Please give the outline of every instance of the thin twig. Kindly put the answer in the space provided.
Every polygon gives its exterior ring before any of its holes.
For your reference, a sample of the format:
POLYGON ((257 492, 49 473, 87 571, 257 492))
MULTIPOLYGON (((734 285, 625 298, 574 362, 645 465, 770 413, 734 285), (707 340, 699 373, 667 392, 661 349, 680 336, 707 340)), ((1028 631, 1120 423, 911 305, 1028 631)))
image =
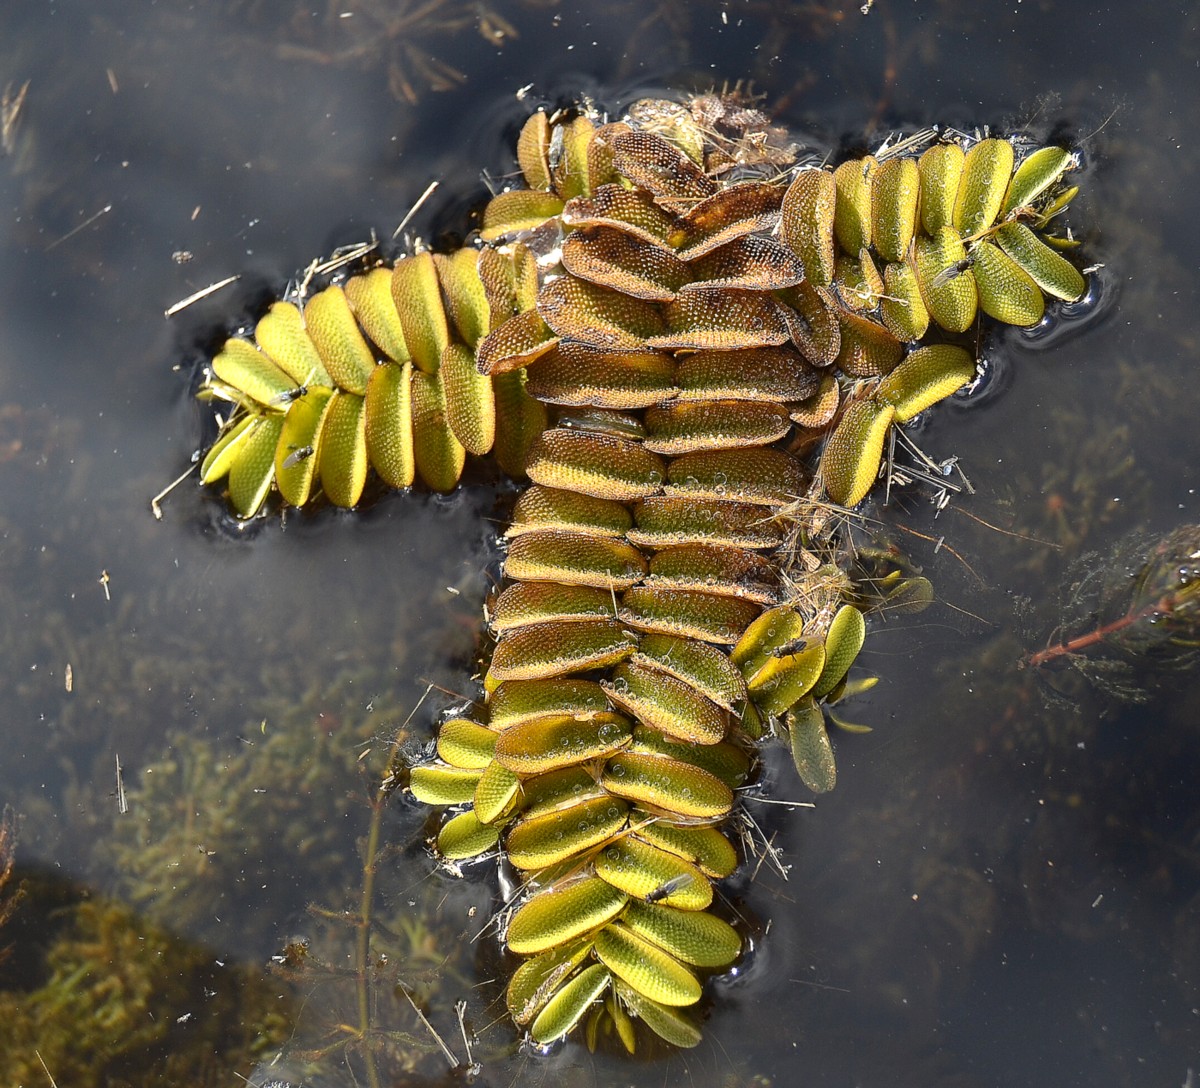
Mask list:
POLYGON ((12 82, 7 85, 0 99, 0 150, 5 154, 12 154, 16 146, 16 132, 31 80, 26 80, 16 93, 12 93, 12 82))
POLYGON ((461 1064, 440 1035, 416 1004, 406 986, 401 983, 399 987, 421 1022, 428 1030, 442 1051, 452 1069, 456 1068, 461 1064))
POLYGON ((200 462, 195 462, 188 469, 157 494, 150 501, 150 507, 156 520, 162 520, 163 514, 160 502, 198 468, 200 462))
POLYGON ((118 807, 118 812, 123 815, 128 812, 128 803, 124 785, 122 765, 118 753, 115 757, 116 787, 116 795, 118 807))
POLYGON ((465 1025, 466 1002, 463 999, 455 1003, 455 1009, 458 1021, 458 1024, 466 1053, 466 1064, 469 1069, 474 1067, 471 1051, 470 1043, 465 1025))
POLYGON ((897 524, 897 528, 927 542, 937 545, 939 550, 944 550, 955 557, 974 578, 982 585, 987 585, 986 581, 973 568, 958 551, 944 541, 944 537, 936 538, 901 524, 897 524))
POLYGON ((240 275, 233 275, 214 283, 175 303, 164 311, 164 316, 169 318, 208 296, 240 279, 240 275))
POLYGON ((58 1088, 57 1084, 53 1076, 50 1072, 39 1051, 35 1049, 35 1055, 41 1065, 49 1080, 51 1088, 58 1088))
POLYGON ((440 180, 433 180, 426 188, 395 229, 392 236, 393 239, 397 238, 416 214, 421 207, 432 194, 440 184, 440 180))
POLYGON ((366 846, 364 851, 363 884, 358 917, 356 921, 355 957, 357 1008, 359 1023, 358 1030, 365 1043, 363 1050, 367 1076, 371 1088, 382 1088, 382 1083, 369 1038, 371 1024, 370 1007, 370 948, 371 922, 375 881, 382 823, 382 812, 387 798, 381 787, 371 804, 371 818, 366 846))
POLYGON ((314 264, 313 269, 313 275, 325 275, 362 258, 378 248, 378 239, 372 229, 370 241, 356 243, 335 249, 332 255, 327 260, 314 264))
POLYGON ((1049 547, 1058 550, 1063 549, 1061 544, 1038 538, 1029 534, 1025 534, 1003 529, 961 508, 955 507, 955 511, 961 515, 967 517, 985 527, 1003 535, 1049 547))
POLYGON ((796 809, 800 808, 815 809, 816 805, 812 802, 799 802, 787 800, 770 798, 752 795, 744 795, 743 800, 766 804, 771 804, 796 809))
POLYGON ((111 203, 106 205, 97 212, 68 232, 47 246, 44 252, 49 252, 61 244, 74 236, 112 210, 113 206, 111 203))

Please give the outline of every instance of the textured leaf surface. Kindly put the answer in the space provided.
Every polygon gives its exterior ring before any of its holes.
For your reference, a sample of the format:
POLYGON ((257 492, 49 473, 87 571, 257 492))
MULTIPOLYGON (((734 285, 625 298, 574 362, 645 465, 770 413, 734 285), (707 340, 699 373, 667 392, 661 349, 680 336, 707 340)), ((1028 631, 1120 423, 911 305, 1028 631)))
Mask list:
POLYGON ((895 416, 895 406, 872 401, 859 401, 850 405, 828 441, 821 460, 821 467, 827 493, 833 501, 845 506, 855 506, 865 498, 878 476, 886 434, 895 416))
POLYGON ((669 1006, 688 1006, 699 1000, 701 987, 695 976, 676 959, 657 946, 618 924, 611 924, 597 933, 595 940, 596 954, 611 971, 645 996, 669 1006))

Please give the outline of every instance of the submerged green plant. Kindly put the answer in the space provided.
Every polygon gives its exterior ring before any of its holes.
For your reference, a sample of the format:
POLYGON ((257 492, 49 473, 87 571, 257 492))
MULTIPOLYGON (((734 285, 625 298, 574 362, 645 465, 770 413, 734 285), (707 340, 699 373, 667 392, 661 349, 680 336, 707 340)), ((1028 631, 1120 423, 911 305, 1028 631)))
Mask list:
MULTIPOLYGON (((0 814, 0 930, 11 919, 24 895, 23 889, 20 885, 10 890, 8 886, 12 878, 15 859, 18 820, 13 810, 6 806, 0 814)), ((10 949, 0 945, 0 965, 9 956, 10 949)))
MULTIPOLYGON (((128 812, 118 817, 101 851, 118 875, 117 888, 150 922, 207 939, 220 954, 270 960, 271 988, 297 998, 265 1023, 263 1044, 255 1050, 266 1070, 346 1070, 353 1082, 378 1086, 444 1059, 419 1010, 465 974, 469 954, 451 920, 438 921, 438 902, 447 892, 421 880, 427 873, 426 855, 416 843, 391 843, 385 833, 385 812, 400 779, 383 771, 384 753, 403 746, 385 697, 377 695, 359 720, 327 719, 319 708, 337 705, 339 690, 313 689, 298 700, 264 699, 265 718, 231 748, 190 732, 172 736, 170 756, 145 766, 127 787, 128 812), (282 919, 291 919, 291 930, 280 933, 282 919)), ((353 690, 364 677, 352 669, 346 684, 353 690)))
MULTIPOLYGON (((0 1081, 10 1085, 55 1083, 83 1088, 107 1088, 144 1083, 151 1069, 166 1083, 227 1084, 230 1061, 247 1069, 264 1049, 284 1039, 293 1010, 259 974, 231 964, 215 964, 210 949, 178 938, 110 899, 92 898, 75 901, 51 914, 56 933, 32 979, 24 979, 23 989, 0 989, 0 1081)), ((32 886, 31 901, 58 896, 52 889, 32 886)))
POLYGON ((1200 655, 1200 525, 1184 525, 1157 539, 1148 541, 1142 536, 1121 542, 1109 558, 1086 555, 1075 564, 1075 581, 1068 592, 1067 617, 1059 628, 1058 641, 1025 657, 1026 665, 1037 668, 1064 660, 1109 692, 1135 702, 1146 696, 1140 676, 1192 666, 1200 655))

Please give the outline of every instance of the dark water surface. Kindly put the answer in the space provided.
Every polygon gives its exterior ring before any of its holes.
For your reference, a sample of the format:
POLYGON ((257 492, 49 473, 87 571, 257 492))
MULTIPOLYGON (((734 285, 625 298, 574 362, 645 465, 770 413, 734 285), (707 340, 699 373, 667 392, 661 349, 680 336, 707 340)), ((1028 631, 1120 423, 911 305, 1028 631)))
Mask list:
MULTIPOLYGON (((1059 584, 1071 560, 1133 531, 1197 521, 1200 36, 1192 7, 1019 0, 984 4, 879 0, 867 17, 853 4, 684 3, 344 3, 14 0, 0 11, 0 87, 31 82, 0 175, 0 797, 24 817, 17 861, 29 895, 3 934, 15 944, 0 981, 0 1083, 234 1085, 288 1041, 285 1071, 299 1083, 304 1052, 328 1051, 314 1084, 364 1083, 352 932, 336 915, 359 908, 370 794, 395 738, 430 683, 467 694, 494 547, 497 483, 487 475, 449 498, 389 495, 364 512, 275 519, 241 534, 189 480, 153 519, 148 500, 183 469, 212 426, 190 396, 195 366, 317 253, 392 229, 432 179, 443 183, 413 225, 425 237, 451 238, 491 176, 510 170, 512 136, 532 105, 587 93, 614 110, 651 91, 702 89, 747 77, 792 127, 847 145, 936 121, 1078 140, 1086 160, 1072 221, 1098 274, 1100 301, 1041 341, 1014 332, 986 341, 990 388, 935 415, 918 438, 937 457, 959 454, 977 492, 938 515, 920 492, 887 511, 893 537, 923 564, 944 603, 872 632, 862 662, 883 681, 844 714, 875 732, 838 738, 839 788, 813 810, 749 804, 792 868, 786 881, 767 864, 734 884, 738 907, 765 936, 740 976, 719 981, 698 1050, 625 1059, 572 1045, 545 1059, 519 1054, 497 998, 504 967, 480 931, 494 893, 485 873, 434 877, 419 844, 424 813, 397 798, 382 818, 391 853, 380 866, 371 1022, 393 1032, 386 1084, 455 1081, 397 986, 401 982, 462 1059, 454 1002, 464 1000, 483 1083, 625 1085, 1183 1085, 1200 1065, 1200 823, 1196 684, 1175 677, 1146 705, 1126 710, 1081 685, 1054 705, 1015 663, 1059 622, 1059 584), (170 304, 232 273, 240 281, 168 321, 170 304), (293 937, 309 941, 309 959, 265 973, 293 937), (74 931, 73 960, 49 955, 74 931), (118 812, 118 759, 130 811, 118 812)), ((809 800, 777 753, 770 754, 765 797, 809 800)), ((441 695, 418 708, 403 735, 425 741, 441 695)))

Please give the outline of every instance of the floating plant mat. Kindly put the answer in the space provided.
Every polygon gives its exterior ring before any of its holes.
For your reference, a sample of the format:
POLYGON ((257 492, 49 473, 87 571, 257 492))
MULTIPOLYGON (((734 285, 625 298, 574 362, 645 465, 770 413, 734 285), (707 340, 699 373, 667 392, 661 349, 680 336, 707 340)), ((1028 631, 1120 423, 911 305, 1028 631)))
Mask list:
POLYGON ((220 432, 198 467, 203 484, 221 488, 240 519, 323 502, 351 508, 384 487, 454 490, 469 457, 493 454, 505 473, 529 480, 510 517, 502 590, 488 603, 490 646, 477 699, 448 713, 427 756, 394 760, 377 803, 401 787, 439 812, 432 850, 448 868, 494 858, 514 885, 489 926, 520 961, 505 990, 510 1018, 542 1048, 580 1029, 587 1044, 637 1052, 650 1037, 686 1049, 703 1038, 696 1007, 708 976, 729 969, 743 953, 743 934, 715 892, 756 845, 738 794, 755 785, 757 743, 772 736, 788 747, 800 779, 817 794, 834 789, 837 770, 827 722, 855 731, 828 708, 872 682, 849 674, 864 643, 871 609, 920 610, 933 596, 928 582, 896 563, 859 585, 848 561, 846 526, 883 477, 891 484, 896 430, 974 381, 976 332, 987 321, 1030 327, 1088 290, 1058 218, 1075 195, 1071 149, 933 128, 827 167, 740 97, 709 94, 681 102, 643 100, 616 119, 583 108, 531 114, 515 149, 523 183, 498 194, 483 208, 475 243, 441 254, 418 247, 384 264, 369 246, 314 269, 244 334, 228 339, 206 370, 200 397, 219 403, 220 432))

